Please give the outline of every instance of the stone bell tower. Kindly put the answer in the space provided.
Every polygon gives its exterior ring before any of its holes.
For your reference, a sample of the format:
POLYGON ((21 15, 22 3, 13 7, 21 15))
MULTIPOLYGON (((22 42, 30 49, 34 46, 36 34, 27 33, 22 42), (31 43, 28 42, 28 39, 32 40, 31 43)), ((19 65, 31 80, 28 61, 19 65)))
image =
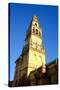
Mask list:
POLYGON ((38 20, 36 16, 33 16, 29 27, 28 28, 27 32, 26 30, 25 44, 22 51, 21 55, 16 61, 16 66, 15 71, 14 82, 17 83, 16 86, 17 84, 22 82, 24 78, 23 77, 27 76, 28 77, 31 71, 38 69, 39 67, 43 67, 42 70, 42 72, 45 72, 45 51, 42 45, 42 31, 40 25, 39 27, 39 23, 38 20))
POLYGON ((27 32, 25 41, 26 45, 30 45, 29 46, 29 50, 28 54, 29 52, 28 62, 28 66, 27 75, 29 75, 31 71, 32 71, 42 66, 43 66, 42 72, 45 72, 45 51, 42 45, 42 31, 40 25, 39 27, 39 23, 38 20, 36 16, 33 16, 32 20, 27 32), (28 43, 29 43, 30 44, 28 44, 28 43))

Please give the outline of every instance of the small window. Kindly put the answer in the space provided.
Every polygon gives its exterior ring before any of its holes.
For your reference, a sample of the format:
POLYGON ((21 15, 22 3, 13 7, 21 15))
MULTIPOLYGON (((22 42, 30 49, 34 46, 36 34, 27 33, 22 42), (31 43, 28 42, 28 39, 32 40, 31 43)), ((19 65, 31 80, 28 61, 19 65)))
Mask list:
POLYGON ((36 28, 36 34, 38 34, 38 30, 36 28))
POLYGON ((37 23, 35 23, 35 26, 37 26, 37 23))

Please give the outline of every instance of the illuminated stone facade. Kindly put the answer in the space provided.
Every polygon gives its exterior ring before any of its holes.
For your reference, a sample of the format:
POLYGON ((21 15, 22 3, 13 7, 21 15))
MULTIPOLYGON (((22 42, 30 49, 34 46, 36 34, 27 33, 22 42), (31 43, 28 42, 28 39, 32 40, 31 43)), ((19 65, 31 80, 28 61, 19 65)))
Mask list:
POLYGON ((31 71, 35 70, 40 67, 43 66, 42 72, 45 72, 45 51, 42 45, 42 31, 40 26, 39 25, 38 20, 36 16, 33 16, 32 21, 31 19, 30 27, 29 25, 28 29, 26 33, 25 44, 23 48, 22 53, 18 60, 16 62, 16 67, 14 80, 17 82, 18 85, 19 80, 23 78, 24 76, 27 77, 28 77, 31 71))
POLYGON ((26 32, 25 44, 22 51, 21 55, 16 61, 15 73, 14 77, 13 86, 21 86, 34 85, 38 85, 43 83, 41 82, 46 82, 43 84, 47 84, 48 83, 48 79, 47 81, 43 75, 46 74, 47 73, 46 70, 45 54, 45 50, 42 45, 42 30, 38 22, 38 20, 36 16, 33 16, 32 20, 31 21, 30 26, 29 26, 27 31, 26 32), (38 75, 38 78, 40 74, 40 77, 41 75, 41 81, 40 79, 38 80, 37 81, 36 77, 38 75), (38 73, 40 69, 40 73, 38 74, 37 73, 36 75, 36 71, 38 70, 38 73), (42 77, 42 75, 44 77, 43 79, 42 77))

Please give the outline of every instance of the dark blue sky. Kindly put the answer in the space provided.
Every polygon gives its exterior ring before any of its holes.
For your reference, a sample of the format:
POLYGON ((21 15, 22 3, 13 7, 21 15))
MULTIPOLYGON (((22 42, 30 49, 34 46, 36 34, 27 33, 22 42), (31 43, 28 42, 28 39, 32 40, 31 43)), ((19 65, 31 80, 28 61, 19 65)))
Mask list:
POLYGON ((10 7, 10 80, 12 80, 14 76, 15 67, 15 63, 16 59, 20 56, 24 43, 24 40, 26 35, 26 31, 31 21, 32 17, 32 16, 36 15, 38 18, 40 26, 41 24, 42 31, 43 47, 45 48, 46 56, 46 63, 48 63, 57 58, 58 56, 58 7, 56 6, 38 5, 22 4, 14 3, 13 5, 11 2, 10 7))

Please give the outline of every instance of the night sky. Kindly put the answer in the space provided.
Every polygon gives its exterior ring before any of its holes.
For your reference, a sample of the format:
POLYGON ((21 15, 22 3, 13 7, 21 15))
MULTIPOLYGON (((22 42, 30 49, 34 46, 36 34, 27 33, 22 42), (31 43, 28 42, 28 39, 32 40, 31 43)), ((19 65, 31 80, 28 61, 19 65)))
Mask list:
POLYGON ((22 49, 24 45, 24 41, 26 34, 26 32, 33 16, 36 15, 38 18, 39 23, 42 29, 42 33, 43 47, 45 48, 46 56, 46 63, 48 63, 52 61, 57 58, 58 58, 58 6, 54 6, 42 5, 36 5, 26 4, 10 3, 10 16, 9 14, 10 22, 10 33, 9 31, 10 35, 10 80, 13 80, 15 68, 15 63, 16 59, 20 56, 22 49))

